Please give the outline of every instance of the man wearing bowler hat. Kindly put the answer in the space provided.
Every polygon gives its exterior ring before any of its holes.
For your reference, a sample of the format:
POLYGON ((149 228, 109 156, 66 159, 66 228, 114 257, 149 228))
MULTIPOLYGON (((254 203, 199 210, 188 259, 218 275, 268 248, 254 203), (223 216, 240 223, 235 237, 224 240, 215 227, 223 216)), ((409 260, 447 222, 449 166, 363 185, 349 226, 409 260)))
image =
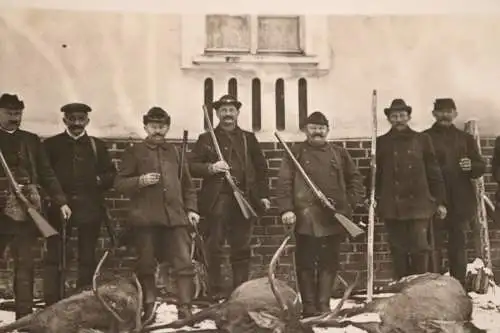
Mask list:
MULTIPOLYGON (((82 103, 70 103, 61 107, 66 130, 45 140, 44 145, 52 167, 67 197, 73 213, 69 223, 63 223, 61 215, 53 207, 49 207, 49 218, 54 227, 61 232, 63 225, 66 229, 66 243, 70 239, 73 228, 77 229, 78 243, 78 270, 77 287, 80 288, 91 285, 94 270, 96 266, 95 253, 102 223, 106 217, 104 192, 110 189, 116 174, 116 170, 104 142, 98 138, 88 135, 86 128, 89 123, 89 114, 92 110, 90 106, 82 103)), ((55 237, 47 241, 47 251, 44 263, 44 297, 47 305, 53 304, 62 298, 60 285, 65 281, 60 281, 59 268, 59 263, 61 256, 61 238, 55 237)))
MULTIPOLYGON (((447 215, 443 222, 437 219, 434 223, 436 246, 439 251, 444 244, 442 230, 448 234, 448 262, 451 276, 455 277, 465 286, 467 260, 466 251, 466 233, 476 212, 477 206, 476 194, 471 179, 477 178, 483 175, 486 169, 486 163, 480 154, 473 136, 455 127, 453 123, 457 115, 456 104, 452 98, 437 98, 434 103, 433 114, 436 120, 432 126, 424 132, 431 136, 436 154, 444 179, 446 193, 447 215)), ((438 256, 438 268, 441 269, 441 256, 438 256)))
MULTIPOLYGON (((296 247, 297 278, 303 306, 303 316, 307 317, 330 311, 330 301, 333 283, 339 268, 340 245, 345 240, 346 234, 345 230, 336 219, 323 209, 289 157, 285 155, 280 168, 277 187, 277 200, 283 223, 287 225, 295 225, 296 247)), ((347 217, 351 217, 356 206, 363 198, 364 190, 362 176, 346 149, 337 145, 328 143, 327 138, 329 130, 329 124, 327 118, 320 112, 314 112, 307 119, 303 130, 306 135, 306 140, 291 147, 292 152, 314 184, 329 198, 333 200, 337 211, 347 217)))
POLYGON ((144 291, 144 319, 154 318, 156 296, 156 286, 155 275, 158 261, 161 265, 163 260, 168 260, 173 268, 177 286, 178 308, 178 318, 185 318, 191 316, 191 302, 193 295, 193 283, 194 269, 191 259, 191 240, 189 226, 197 224, 199 220, 197 209, 196 191, 186 161, 180 169, 180 155, 175 146, 164 139, 170 128, 171 119, 167 112, 159 107, 153 107, 143 117, 144 128, 147 136, 143 141, 125 150, 115 182, 116 190, 130 197, 131 201, 128 222, 132 241, 138 256, 135 270, 144 291), (178 173, 182 169, 182 179, 178 173))
MULTIPOLYGON (((40 139, 36 134, 20 129, 25 104, 15 95, 6 93, 0 96, 0 148, 5 158, 6 162, 16 181, 20 184, 25 195, 40 211, 43 206, 41 197, 40 188, 49 196, 53 206, 58 212, 67 218, 71 216, 71 211, 67 204, 67 199, 54 173, 40 139)), ((31 313, 33 306, 34 258, 34 252, 37 248, 38 231, 25 210, 18 202, 6 177, 5 169, 0 167, 0 189, 6 197, 6 201, 0 199, 0 252, 3 253, 9 244, 14 258, 14 287, 16 320, 31 313)))
POLYGON ((209 132, 200 135, 192 151, 190 158, 190 169, 194 177, 201 177, 203 181, 199 199, 200 211, 205 218, 201 229, 205 236, 208 249, 208 270, 211 293, 214 298, 223 297, 221 273, 221 262, 224 242, 226 238, 230 246, 230 258, 233 276, 233 288, 248 280, 250 265, 250 245, 254 221, 252 219, 246 220, 242 214, 233 194, 233 190, 224 177, 224 172, 229 170, 236 184, 250 202, 253 208, 266 210, 270 208, 268 181, 268 169, 267 164, 257 139, 253 133, 241 129, 238 125, 238 119, 242 104, 235 98, 229 95, 225 95, 213 104, 219 123, 214 132, 221 149, 224 160, 220 162, 209 132))
POLYGON ((408 275, 423 273, 428 271, 430 247, 427 235, 430 219, 436 214, 443 219, 446 215, 444 182, 436 157, 430 136, 425 133, 419 133, 410 128, 408 124, 411 118, 412 108, 406 104, 403 99, 394 99, 389 107, 383 111, 392 127, 387 133, 377 138, 377 148, 376 161, 377 165, 375 194, 377 203, 376 207, 379 218, 383 220, 389 237, 389 244, 393 261, 393 270, 396 280, 408 275))

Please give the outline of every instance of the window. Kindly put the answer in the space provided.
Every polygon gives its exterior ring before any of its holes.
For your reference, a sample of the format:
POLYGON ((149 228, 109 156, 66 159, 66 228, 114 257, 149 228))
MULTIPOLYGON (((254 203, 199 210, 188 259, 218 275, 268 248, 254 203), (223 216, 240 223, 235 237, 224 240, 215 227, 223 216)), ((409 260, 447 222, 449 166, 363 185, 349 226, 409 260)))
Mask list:
POLYGON ((205 54, 222 54, 226 53, 241 54, 303 54, 301 39, 301 21, 299 16, 258 16, 206 15, 206 39, 205 54))
MULTIPOLYGON (((291 66, 302 71, 313 71, 315 75, 323 75, 331 69, 332 50, 329 38, 328 15, 279 16, 235 15, 215 15, 187 14, 181 16, 181 69, 208 69, 212 70, 230 68, 256 71, 257 76, 261 75, 262 67, 254 66, 261 64, 270 64, 282 66, 284 70, 289 70, 291 66), (239 68, 233 65, 239 63, 239 68)), ((273 69, 279 70, 277 66, 273 69)))

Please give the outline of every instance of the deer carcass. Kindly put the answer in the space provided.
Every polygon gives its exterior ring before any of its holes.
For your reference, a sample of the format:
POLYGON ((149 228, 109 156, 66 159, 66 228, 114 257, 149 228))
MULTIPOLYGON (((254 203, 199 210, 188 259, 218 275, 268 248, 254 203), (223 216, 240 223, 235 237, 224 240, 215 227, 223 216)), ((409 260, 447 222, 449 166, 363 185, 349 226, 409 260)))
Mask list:
POLYGON ((408 276, 379 291, 395 293, 394 295, 386 298, 380 298, 358 308, 345 309, 333 316, 324 316, 305 320, 312 325, 328 327, 335 326, 343 326, 347 323, 372 333, 389 333, 393 332, 416 333, 459 333, 486 332, 476 327, 471 321, 473 309, 472 301, 467 295, 459 281, 452 277, 433 273, 408 276), (369 313, 378 314, 380 322, 355 323, 349 320, 349 316, 369 313), (344 322, 338 318, 344 318, 344 322))
POLYGON ((61 300, 52 305, 4 326, 0 326, 0 333, 9 332, 16 330, 27 330, 34 333, 77 333, 98 331, 114 333, 121 332, 139 332, 142 327, 141 321, 142 303, 142 289, 136 277, 119 278, 97 287, 97 279, 101 267, 108 254, 107 251, 97 266, 94 276, 92 290, 84 291, 61 300))

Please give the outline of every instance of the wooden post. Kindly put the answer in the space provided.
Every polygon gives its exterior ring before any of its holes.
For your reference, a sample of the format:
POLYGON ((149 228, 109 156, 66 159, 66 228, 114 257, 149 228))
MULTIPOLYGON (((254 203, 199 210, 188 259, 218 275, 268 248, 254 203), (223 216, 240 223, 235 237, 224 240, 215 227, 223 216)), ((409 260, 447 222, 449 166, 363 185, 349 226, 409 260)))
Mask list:
MULTIPOLYGON (((484 262, 485 267, 489 269, 492 273, 492 267, 490 245, 487 215, 484 197, 485 197, 485 188, 483 175, 481 177, 472 180, 476 190, 476 196, 478 207, 475 220, 475 247, 478 252, 476 255, 480 257, 484 262)), ((481 151, 480 139, 477 121, 475 120, 470 120, 465 123, 464 131, 474 136, 480 155, 481 151)))

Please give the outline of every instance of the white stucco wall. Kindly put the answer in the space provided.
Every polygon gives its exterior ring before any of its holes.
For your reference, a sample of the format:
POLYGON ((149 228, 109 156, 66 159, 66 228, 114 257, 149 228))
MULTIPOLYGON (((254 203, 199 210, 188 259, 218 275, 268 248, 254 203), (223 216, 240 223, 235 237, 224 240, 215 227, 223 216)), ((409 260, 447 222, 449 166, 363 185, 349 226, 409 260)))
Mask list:
POLYGON ((211 76, 215 81, 215 98, 225 93, 227 79, 234 76, 239 82, 238 92, 245 104, 240 125, 250 129, 250 80, 256 76, 263 78, 263 130, 258 135, 263 140, 272 140, 275 120, 273 84, 276 78, 284 78, 287 89, 287 128, 285 136, 291 138, 300 134, 297 129, 296 80, 304 76, 308 81, 309 113, 317 109, 327 113, 334 125, 331 132, 332 138, 369 137, 371 122, 371 90, 377 88, 380 134, 388 128, 382 111, 394 97, 401 97, 414 107, 413 127, 423 130, 433 122, 430 112, 434 97, 454 97, 459 109, 460 121, 473 117, 478 118, 481 135, 500 135, 500 96, 497 92, 500 79, 500 18, 492 16, 327 16, 322 44, 327 43, 328 68, 317 71, 297 71, 288 66, 261 65, 215 65, 203 70, 181 68, 186 43, 181 14, 165 14, 55 11, 51 10, 14 10, 0 9, 0 92, 18 92, 27 104, 23 126, 44 136, 54 134, 62 129, 59 106, 77 99, 93 106, 90 131, 95 135, 106 137, 142 136, 141 117, 151 105, 159 105, 171 112, 174 122, 170 136, 180 138, 183 129, 189 130, 191 139, 202 131, 203 117, 201 109, 204 77, 211 76))

